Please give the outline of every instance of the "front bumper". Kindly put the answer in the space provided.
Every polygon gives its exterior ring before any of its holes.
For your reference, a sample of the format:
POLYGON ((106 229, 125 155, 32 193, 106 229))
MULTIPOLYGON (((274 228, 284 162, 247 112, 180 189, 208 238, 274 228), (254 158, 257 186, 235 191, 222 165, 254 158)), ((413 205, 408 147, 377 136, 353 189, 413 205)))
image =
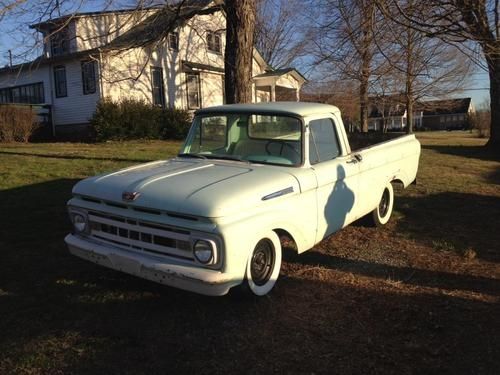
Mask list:
POLYGON ((159 283, 186 290, 210 296, 219 296, 227 294, 231 287, 241 284, 242 279, 219 271, 193 267, 175 263, 160 257, 138 253, 88 239, 69 234, 65 237, 65 241, 71 253, 79 257, 97 264, 159 283))

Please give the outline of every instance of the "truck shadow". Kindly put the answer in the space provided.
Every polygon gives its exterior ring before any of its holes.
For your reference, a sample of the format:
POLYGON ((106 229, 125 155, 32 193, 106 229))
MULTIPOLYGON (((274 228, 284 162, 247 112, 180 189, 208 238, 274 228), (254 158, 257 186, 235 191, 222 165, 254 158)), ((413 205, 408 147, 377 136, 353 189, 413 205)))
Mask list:
POLYGON ((394 282, 400 282, 404 284, 443 289, 450 290, 461 290, 487 294, 496 296, 500 296, 500 280, 474 276, 422 269, 389 265, 342 257, 327 254, 313 249, 303 254, 299 255, 289 250, 287 252, 286 260, 291 263, 307 266, 320 266, 325 268, 383 280, 390 280, 394 282))
POLYGON ((397 231, 407 234, 412 238, 417 241, 433 247, 437 250, 453 251, 464 256, 466 251, 471 250, 480 258, 492 262, 500 262, 500 252, 498 244, 500 239, 498 230, 500 222, 500 197, 473 194, 444 192, 419 197, 403 196, 398 196, 396 200, 396 210, 404 214, 404 219, 398 221, 397 231))

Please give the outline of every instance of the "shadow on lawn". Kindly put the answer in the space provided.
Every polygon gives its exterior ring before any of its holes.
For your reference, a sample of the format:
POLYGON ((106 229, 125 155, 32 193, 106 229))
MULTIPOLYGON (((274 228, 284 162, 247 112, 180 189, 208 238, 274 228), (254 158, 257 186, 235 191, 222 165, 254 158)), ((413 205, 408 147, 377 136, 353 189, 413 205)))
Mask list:
MULTIPOLYGON (((209 298, 158 285, 88 263, 68 254, 63 242, 64 235, 70 230, 65 205, 75 180, 58 180, 0 192, 0 212, 9 214, 2 216, 0 266, 0 373, 19 371, 51 373, 207 373, 398 373, 493 373, 498 369, 499 347, 497 318, 500 313, 498 305, 474 300, 443 295, 377 289, 341 283, 334 277, 321 281, 300 277, 291 273, 282 278, 270 296, 261 299, 209 298)), ((296 259, 296 266, 320 263, 332 269, 381 278, 392 273, 405 278, 413 270, 329 257, 314 250, 296 259)), ((498 286, 485 279, 417 270, 408 281, 419 285, 479 291, 492 294, 498 286)))
POLYGON ((74 155, 60 154, 62 155, 54 154, 26 153, 22 152, 0 151, 0 154, 20 156, 35 157, 54 159, 80 160, 110 161, 117 162, 130 162, 137 163, 150 162, 150 159, 129 159, 125 158, 103 157, 91 157, 79 155, 74 155))
POLYGON ((487 294, 500 297, 500 280, 473 276, 406 267, 401 267, 384 264, 381 264, 335 256, 312 250, 298 256, 288 253, 286 259, 293 263, 312 266, 318 265, 331 269, 384 280, 389 279, 395 282, 401 281, 405 284, 450 290, 461 290, 487 294))
POLYGON ((474 251, 480 259, 495 262, 500 262, 499 236, 500 210, 500 197, 460 193, 447 192, 417 197, 400 196, 396 201, 396 209, 405 215, 405 219, 399 222, 398 231, 406 233, 416 240, 433 246, 438 250, 451 250, 463 254, 470 249, 474 251))
POLYGON ((432 150, 444 154, 463 157, 478 159, 488 161, 500 161, 500 151, 485 147, 486 146, 462 146, 458 145, 454 146, 444 145, 422 145, 422 148, 432 150))

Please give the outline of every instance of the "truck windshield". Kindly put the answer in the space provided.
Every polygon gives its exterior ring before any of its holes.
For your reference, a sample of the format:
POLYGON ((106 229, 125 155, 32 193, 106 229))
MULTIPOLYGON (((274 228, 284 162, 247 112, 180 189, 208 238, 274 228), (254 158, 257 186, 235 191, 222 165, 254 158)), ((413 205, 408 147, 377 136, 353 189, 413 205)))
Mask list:
POLYGON ((214 159, 238 160, 259 163, 285 165, 300 165, 302 161, 302 122, 297 118, 286 116, 251 114, 216 114, 196 116, 185 143, 179 156, 187 156, 214 159))

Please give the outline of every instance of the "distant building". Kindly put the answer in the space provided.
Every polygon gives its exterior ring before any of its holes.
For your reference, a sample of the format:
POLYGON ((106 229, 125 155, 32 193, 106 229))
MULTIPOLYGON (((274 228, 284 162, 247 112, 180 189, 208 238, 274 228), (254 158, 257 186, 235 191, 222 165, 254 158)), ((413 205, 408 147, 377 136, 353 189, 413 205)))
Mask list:
MULTIPOLYGON (((180 14, 176 6, 158 8, 81 13, 49 20, 30 26, 42 34, 44 42, 44 54, 34 61, 9 68, 0 69, 0 104, 9 103, 43 106, 49 109, 54 135, 72 134, 86 128, 99 100, 106 98, 116 101, 125 98, 143 100, 156 106, 193 110, 224 103, 224 59, 226 19, 222 11, 206 15, 202 10, 211 4, 212 0, 188 0, 180 14), (169 25, 174 27, 166 37, 162 34, 169 25), (159 40, 151 45, 150 40, 159 40)), ((299 100, 299 92, 306 79, 294 68, 273 70, 255 48, 253 54, 253 80, 247 83, 252 86, 253 101, 299 100)))
MULTIPOLYGON (((425 101, 415 103, 413 115, 413 129, 438 130, 450 130, 465 129, 469 127, 469 115, 475 111, 472 103, 471 98, 460 98, 456 99, 452 99, 425 101)), ((405 130, 407 122, 407 113, 404 97, 395 95, 393 96, 382 96, 370 98, 369 119, 369 130, 374 131, 380 131, 385 122, 386 128, 391 131, 405 130)))
POLYGON ((471 98, 460 98, 458 99, 451 99, 427 101, 419 103, 418 107, 423 113, 422 128, 430 130, 450 130, 467 129, 469 126, 469 115, 475 112, 475 110, 471 98))
MULTIPOLYGON (((390 96, 381 96, 371 97, 369 100, 369 111, 368 126, 370 131, 380 131, 385 124, 386 129, 390 131, 401 131, 405 129, 407 124, 407 114, 405 100, 402 95, 392 95, 390 96)), ((413 114, 413 127, 416 128, 420 127, 422 122, 422 111, 416 110, 413 114)))

